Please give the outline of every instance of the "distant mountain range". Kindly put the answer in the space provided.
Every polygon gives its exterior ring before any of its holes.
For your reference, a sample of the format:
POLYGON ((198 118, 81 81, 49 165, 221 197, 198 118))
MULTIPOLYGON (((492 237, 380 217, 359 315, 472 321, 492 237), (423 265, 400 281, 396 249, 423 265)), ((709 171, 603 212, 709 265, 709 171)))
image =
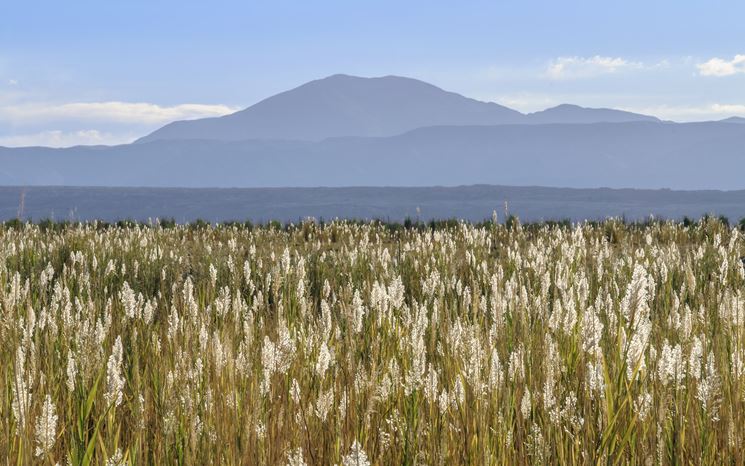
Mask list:
POLYGON ((745 189, 745 119, 735 118, 714 122, 680 124, 662 121, 654 117, 609 109, 589 109, 567 104, 527 115, 497 104, 476 101, 414 79, 396 77, 368 78, 334 75, 277 95, 229 116, 171 123, 130 145, 62 148, 0 148, 0 185, 65 185, 187 187, 364 186, 411 186, 476 184, 531 185, 574 187, 609 187, 703 189, 745 189))
POLYGON ((720 122, 737 123, 745 123, 745 118, 739 117, 731 117, 726 119, 720 120, 720 122))
POLYGON ((655 117, 608 109, 589 109, 571 105, 564 105, 527 115, 500 105, 471 99, 415 79, 393 76, 366 78, 343 75, 334 75, 323 79, 312 81, 294 89, 268 98, 244 110, 223 117, 174 122, 137 141, 200 139, 227 141, 258 139, 317 141, 333 137, 383 137, 396 135, 419 128, 433 126, 486 126, 510 124, 586 123, 609 122, 660 121, 655 117))

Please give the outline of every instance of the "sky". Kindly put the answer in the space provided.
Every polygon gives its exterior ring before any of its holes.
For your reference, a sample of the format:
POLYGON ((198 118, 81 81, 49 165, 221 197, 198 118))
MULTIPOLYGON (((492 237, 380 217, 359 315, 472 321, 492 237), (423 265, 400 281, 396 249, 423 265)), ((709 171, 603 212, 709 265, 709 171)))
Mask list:
POLYGON ((563 103, 637 111, 676 121, 711 120, 745 115, 745 1, 627 0, 623 2, 532 0, 457 1, 328 1, 252 0, 233 1, 145 0, 69 1, 3 0, 0 15, 0 146, 103 144, 127 143, 171 121, 222 115, 242 109, 272 95, 312 80, 339 73, 366 76, 398 75, 417 78, 476 99, 496 102, 527 113, 563 103))

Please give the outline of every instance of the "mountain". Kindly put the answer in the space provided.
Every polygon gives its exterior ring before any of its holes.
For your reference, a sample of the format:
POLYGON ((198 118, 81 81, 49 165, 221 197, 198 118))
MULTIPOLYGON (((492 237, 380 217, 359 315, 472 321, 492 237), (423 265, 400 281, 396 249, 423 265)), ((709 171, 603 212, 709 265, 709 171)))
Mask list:
POLYGON ((138 140, 138 143, 166 140, 202 139, 228 141, 255 139, 317 141, 333 137, 383 137, 397 135, 417 128, 442 125, 457 126, 515 124, 578 123, 646 121, 660 121, 653 117, 609 109, 591 109, 567 104, 527 115, 500 105, 471 99, 415 79, 393 76, 366 78, 339 74, 307 83, 296 88, 268 98, 244 110, 223 117, 173 122, 138 140))
POLYGON ((527 121, 532 124, 545 124, 562 123, 581 124, 605 122, 607 123, 640 121, 661 122, 658 118, 651 116, 611 109, 603 108, 586 108, 575 105, 567 104, 564 104, 538 112, 527 114, 527 121))
POLYGON ((79 147, 64 149, 34 148, 0 149, 0 185, 136 186, 165 187, 283 187, 342 186, 447 186, 478 184, 529 186, 701 189, 745 189, 745 125, 716 122, 676 124, 648 122, 619 123, 470 126, 437 126, 421 128, 391 137, 352 137, 327 139, 323 141, 260 141, 166 140, 110 147, 79 147))
POLYGON ((739 117, 731 117, 721 120, 719 122, 730 123, 745 124, 745 118, 739 117))
POLYGON ((491 125, 522 122, 524 115, 501 105, 474 100, 415 79, 392 76, 373 78, 363 78, 339 74, 307 83, 296 88, 268 98, 244 110, 223 117, 174 122, 140 139, 139 143, 167 139, 207 139, 227 141, 254 139, 273 139, 318 141, 331 137, 357 136, 364 137, 390 136, 421 127, 439 125, 491 125))
POLYGON ((277 95, 237 113, 223 117, 172 123, 132 144, 116 146, 82 146, 64 149, 38 148, 0 148, 0 185, 199 187, 422 186, 483 184, 556 186, 581 188, 608 187, 702 189, 745 189, 745 126, 739 117, 717 122, 677 124, 630 112, 565 105, 526 115, 494 103, 479 102, 414 79, 397 77, 363 78, 336 74, 277 95))

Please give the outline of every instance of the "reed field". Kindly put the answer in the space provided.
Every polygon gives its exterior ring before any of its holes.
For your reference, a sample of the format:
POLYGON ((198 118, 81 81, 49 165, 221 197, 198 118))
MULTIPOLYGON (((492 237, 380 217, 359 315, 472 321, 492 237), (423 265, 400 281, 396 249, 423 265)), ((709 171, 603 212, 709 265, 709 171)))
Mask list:
POLYGON ((510 222, 406 224, 306 221, 288 226, 133 224, 8 224, 0 227, 0 455, 3 464, 76 465, 436 465, 567 464, 600 465, 745 464, 745 233, 715 218, 685 224, 657 221, 634 225, 611 219, 601 223, 522 225, 513 218, 510 222))

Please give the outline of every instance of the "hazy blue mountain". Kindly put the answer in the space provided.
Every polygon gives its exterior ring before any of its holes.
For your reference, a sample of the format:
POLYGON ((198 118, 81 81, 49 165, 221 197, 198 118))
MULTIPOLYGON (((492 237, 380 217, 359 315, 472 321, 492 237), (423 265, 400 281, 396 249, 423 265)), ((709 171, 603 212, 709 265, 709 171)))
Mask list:
POLYGON ((744 124, 745 122, 745 118, 739 117, 732 117, 721 120, 719 122, 744 124))
POLYGON ((676 124, 629 112, 564 105, 526 115, 496 104, 476 101, 416 80, 398 77, 369 78, 335 75, 271 97, 247 109, 225 117, 173 123, 133 144, 109 147, 96 146, 61 149, 39 148, 0 148, 0 185, 203 187, 374 186, 414 186, 486 184, 576 187, 607 187, 705 189, 745 189, 745 124, 745 119, 731 118, 721 122, 676 124))
POLYGON ((137 142, 148 142, 165 139, 208 139, 228 141, 252 139, 273 139, 318 141, 330 137, 353 136, 390 136, 421 127, 437 125, 490 125, 521 122, 525 117, 521 113, 494 103, 485 103, 456 94, 418 80, 393 76, 374 78, 364 78, 345 75, 334 75, 324 79, 316 80, 268 98, 244 110, 223 117, 174 122, 142 138, 137 142))
POLYGON ((481 183, 526 186, 666 188, 681 189, 745 189, 745 125, 718 122, 674 124, 630 122, 620 123, 472 126, 442 126, 421 128, 396 136, 380 138, 332 138, 320 142, 258 141, 160 141, 111 147, 80 147, 65 149, 32 148, 0 149, 0 183, 7 185, 64 185, 186 187, 378 186, 451 186, 481 183))
POLYGON ((296 88, 268 98, 244 110, 223 117, 174 122, 142 138, 138 142, 151 142, 157 140, 202 139, 229 141, 260 139, 319 141, 331 137, 372 137, 391 136, 422 127, 445 125, 459 126, 513 124, 582 123, 644 121, 660 121, 654 117, 609 109, 591 109, 567 104, 527 115, 497 104, 474 100, 415 79, 393 76, 366 78, 344 75, 334 75, 323 79, 312 81, 296 88))
POLYGON ((527 119, 530 124, 563 123, 586 124, 586 123, 648 121, 657 122, 661 121, 656 117, 618 110, 603 108, 586 108, 569 104, 564 104, 538 112, 528 114, 527 119))

